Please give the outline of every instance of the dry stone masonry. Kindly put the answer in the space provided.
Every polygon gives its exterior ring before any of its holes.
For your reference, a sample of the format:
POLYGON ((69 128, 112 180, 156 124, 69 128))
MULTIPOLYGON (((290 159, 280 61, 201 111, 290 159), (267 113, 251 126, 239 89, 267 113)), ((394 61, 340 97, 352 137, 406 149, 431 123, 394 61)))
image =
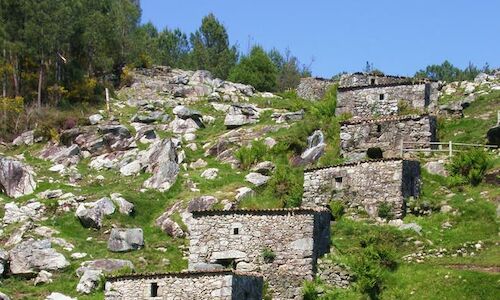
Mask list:
POLYGON ((298 87, 297 88, 297 94, 300 98, 312 101, 316 101, 322 99, 325 94, 330 87, 334 84, 334 81, 327 79, 316 77, 309 77, 307 78, 302 78, 298 87))
POLYGON ((321 207, 328 206, 331 201, 342 201, 344 205, 352 210, 364 210, 372 217, 377 217, 380 206, 384 203, 390 207, 394 217, 401 218, 405 213, 405 198, 419 196, 420 190, 420 166, 418 161, 414 161, 398 159, 384 159, 345 164, 317 169, 306 170, 304 174, 304 191, 302 205, 306 207, 321 207))
POLYGON ((211 299, 229 300, 233 299, 250 300, 262 300, 263 280, 262 276, 255 274, 224 270, 222 271, 206 271, 174 273, 147 275, 135 275, 115 277, 108 278, 105 289, 105 300, 163 299, 190 299, 194 300, 211 299))
POLYGON ((344 87, 339 87, 337 91, 337 102, 336 115, 349 114, 355 117, 372 117, 390 115, 395 115, 403 113, 407 110, 415 110, 423 112, 428 111, 433 111, 436 107, 439 94, 438 90, 439 86, 438 82, 420 81, 403 81, 393 83, 366 85, 356 85, 344 87))
POLYGON ((407 82, 411 80, 411 78, 401 76, 385 75, 374 73, 355 72, 355 73, 342 75, 339 82, 339 87, 343 88, 350 87, 356 87, 378 85, 382 85, 403 83, 407 82))
POLYGON ((383 156, 387 158, 400 155, 402 141, 415 144, 404 144, 405 148, 420 149, 432 149, 431 142, 437 141, 437 124, 436 117, 431 115, 408 115, 374 119, 353 119, 341 123, 340 137, 341 141, 341 152, 344 157, 350 160, 358 160, 366 157, 366 151, 370 148, 380 148, 383 152, 383 156))
POLYGON ((318 258, 329 251, 330 235, 330 212, 323 208, 300 208, 296 209, 246 210, 216 211, 193 211, 193 218, 189 225, 190 233, 189 260, 189 269, 195 269, 211 267, 218 265, 236 268, 236 270, 262 273, 272 295, 273 299, 302 299, 301 288, 304 280, 313 280, 316 269, 316 262, 318 258))

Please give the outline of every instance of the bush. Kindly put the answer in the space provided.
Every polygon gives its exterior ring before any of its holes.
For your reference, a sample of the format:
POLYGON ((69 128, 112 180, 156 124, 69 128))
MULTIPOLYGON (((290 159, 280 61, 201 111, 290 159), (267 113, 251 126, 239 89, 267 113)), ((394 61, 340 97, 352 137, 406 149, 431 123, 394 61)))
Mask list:
POLYGON ((240 62, 231 70, 228 80, 251 85, 256 89, 260 91, 275 91, 277 84, 277 70, 270 58, 260 46, 254 46, 248 56, 242 58, 240 62))
POLYGON ((262 253, 262 257, 265 263, 271 263, 275 260, 276 256, 276 255, 272 250, 272 249, 266 247, 266 248, 263 249, 261 255, 262 253))
POLYGON ((383 288, 383 282, 386 271, 394 271, 397 267, 398 264, 396 259, 395 250, 382 242, 377 238, 369 238, 360 242, 363 248, 362 252, 355 256, 352 256, 350 266, 356 275, 356 288, 371 299, 378 299, 379 295, 383 288))
POLYGON ((265 144, 261 141, 253 141, 250 147, 244 147, 235 152, 235 157, 239 160, 241 169, 247 169, 257 162, 262 161, 267 152, 267 148, 265 144))
POLYGON ((272 194, 275 198, 280 200, 284 207, 299 207, 302 201, 303 185, 303 172, 299 169, 286 166, 278 165, 274 173, 270 180, 268 181, 266 191, 272 194))
POLYGON ((384 219, 391 220, 394 216, 392 212, 392 207, 390 204, 386 203, 383 203, 379 205, 378 210, 378 215, 379 217, 384 219))
POLYGON ((125 66, 122 70, 120 77, 120 86, 123 87, 130 87, 133 83, 134 79, 132 73, 131 74, 131 69, 127 66, 125 66))
POLYGON ((318 293, 315 283, 311 281, 305 281, 303 287, 302 291, 303 297, 304 300, 315 300, 319 299, 318 293))
POLYGON ((345 209, 344 204, 340 201, 331 201, 329 206, 330 206, 331 213, 333 217, 335 220, 339 220, 345 213, 345 209))
POLYGON ((481 149, 476 149, 465 152, 459 152, 457 155, 453 156, 450 162, 447 167, 451 175, 457 175, 462 177, 468 182, 473 185, 478 185, 482 181, 487 170, 491 164, 491 160, 487 153, 481 149))

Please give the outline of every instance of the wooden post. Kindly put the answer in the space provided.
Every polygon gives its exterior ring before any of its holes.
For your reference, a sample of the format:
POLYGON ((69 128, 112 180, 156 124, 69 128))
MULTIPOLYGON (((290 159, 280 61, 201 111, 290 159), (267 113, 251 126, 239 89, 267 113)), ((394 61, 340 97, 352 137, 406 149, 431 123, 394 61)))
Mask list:
POLYGON ((452 145, 452 141, 449 141, 449 156, 450 158, 453 154, 452 145))
POLYGON ((107 88, 105 88, 106 104, 108 113, 112 112, 111 111, 110 104, 109 93, 109 89, 107 88))

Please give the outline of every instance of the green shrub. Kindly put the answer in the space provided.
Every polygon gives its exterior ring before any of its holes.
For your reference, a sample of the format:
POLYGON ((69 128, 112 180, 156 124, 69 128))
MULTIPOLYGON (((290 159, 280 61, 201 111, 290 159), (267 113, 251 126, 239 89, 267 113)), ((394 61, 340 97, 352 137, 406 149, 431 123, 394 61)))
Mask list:
POLYGON ((411 107, 411 106, 407 101, 401 100, 399 100, 397 105, 398 109, 398 114, 401 115, 407 115, 418 114, 422 113, 422 111, 418 109, 411 107))
POLYGON ((302 199, 303 187, 303 171, 297 168, 292 168, 288 166, 278 165, 273 175, 267 184, 266 191, 274 196, 275 198, 280 200, 284 207, 299 207, 301 203, 302 199))
POLYGON ((379 205, 378 210, 378 215, 379 217, 384 219, 391 220, 394 216, 392 212, 392 207, 390 204, 386 203, 383 203, 379 205))
POLYGON ((341 219, 341 218, 345 213, 345 208, 344 204, 340 201, 331 201, 329 206, 330 206, 331 213, 334 219, 337 220, 341 219))
POLYGON ((303 285, 302 293, 303 295, 303 299, 306 300, 315 300, 319 299, 318 293, 315 283, 311 281, 305 281, 303 285))
POLYGON ((462 177, 468 182, 473 185, 478 185, 482 180, 487 170, 490 166, 491 160, 487 153, 481 149, 476 149, 465 152, 459 152, 457 155, 453 156, 450 162, 447 167, 451 175, 457 175, 462 177))
POLYGON ((276 255, 272 250, 272 249, 266 247, 266 248, 263 249, 261 255, 262 253, 262 257, 265 263, 271 263, 275 260, 276 256, 276 255))
POLYGON ((260 91, 275 91, 277 84, 277 70, 273 63, 265 51, 259 46, 254 46, 248 56, 242 57, 240 61, 230 72, 228 80, 235 82, 239 82, 253 86, 260 91))
POLYGON ((235 152, 235 156, 241 164, 240 167, 243 169, 248 169, 254 164, 262 160, 267 152, 267 148, 265 144, 261 141, 253 141, 250 147, 244 147, 235 152))
POLYGON ((363 248, 362 252, 355 256, 351 256, 350 268, 355 272, 356 282, 356 288, 371 299, 378 299, 379 295, 383 288, 384 276, 387 271, 394 271, 397 267, 398 263, 397 263, 395 251, 393 246, 389 246, 378 237, 373 238, 369 238, 361 241, 361 245, 363 248))

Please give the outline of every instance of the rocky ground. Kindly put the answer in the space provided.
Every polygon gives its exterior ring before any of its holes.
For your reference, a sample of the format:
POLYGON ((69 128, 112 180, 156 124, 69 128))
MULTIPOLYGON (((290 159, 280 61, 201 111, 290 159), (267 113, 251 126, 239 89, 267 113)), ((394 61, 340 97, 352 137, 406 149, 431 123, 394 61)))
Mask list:
MULTIPOLYGON (((206 71, 186 71, 161 67, 134 71, 131 85, 120 89, 111 103, 111 111, 101 110, 89 116, 87 124, 63 131, 51 141, 40 140, 35 131, 23 133, 10 145, 0 147, 1 226, 0 272, 3 276, 0 290, 15 299, 102 299, 102 276, 121 273, 178 271, 186 268, 186 239, 191 211, 199 209, 248 207, 259 208, 292 205, 277 198, 269 191, 282 187, 286 196, 289 190, 301 189, 302 168, 339 161, 335 129, 326 123, 338 122, 334 118, 309 132, 298 130, 307 125, 307 118, 319 113, 321 106, 289 96, 255 92, 253 87, 219 80, 206 71), (287 176, 299 178, 299 183, 283 179, 283 170, 294 170, 287 176), (290 132, 303 132, 297 140, 291 140, 290 132)), ((375 227, 370 220, 342 220, 333 226, 333 252, 320 265, 325 271, 318 289, 326 296, 331 288, 328 283, 345 287, 340 293, 348 298, 360 296, 353 284, 356 275, 341 258, 344 251, 356 254, 358 238, 348 238, 359 232, 365 233, 397 231, 398 253, 404 266, 398 270, 404 276, 425 266, 457 264, 455 258, 468 257, 463 262, 498 268, 498 205, 500 194, 494 182, 458 190, 446 187, 444 161, 431 157, 422 157, 422 162, 431 161, 424 175, 426 189, 421 200, 409 209, 409 215, 403 220, 390 221, 379 220, 375 227), (486 223, 471 220, 468 216, 483 217, 486 223)), ((456 138, 460 141, 484 143, 487 130, 494 127, 500 103, 499 78, 480 75, 475 82, 453 83, 445 86, 440 109, 442 114, 440 133, 443 140, 456 138), (477 133, 470 133, 466 124, 472 119, 478 127, 477 133)), ((388 290, 388 297, 411 294, 415 287, 398 285, 398 290, 388 290)), ((469 276, 477 271, 449 268, 450 276, 469 276)), ((482 286, 500 280, 496 271, 487 276, 482 286)), ((498 171, 498 158, 494 167, 498 171)), ((479 284, 476 279, 469 284, 479 284)))

